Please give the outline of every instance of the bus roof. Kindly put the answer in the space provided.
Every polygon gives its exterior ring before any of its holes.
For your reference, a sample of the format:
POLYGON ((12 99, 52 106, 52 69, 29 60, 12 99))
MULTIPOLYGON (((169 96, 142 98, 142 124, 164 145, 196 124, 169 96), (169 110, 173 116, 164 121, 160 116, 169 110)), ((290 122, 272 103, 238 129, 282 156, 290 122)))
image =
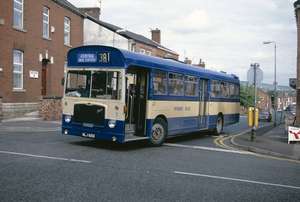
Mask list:
POLYGON ((217 79, 230 81, 235 83, 239 83, 239 78, 235 75, 218 72, 190 65, 177 61, 171 59, 167 59, 150 56, 132 52, 112 47, 106 46, 92 45, 87 46, 83 46, 71 49, 68 53, 68 68, 76 67, 93 68, 101 67, 128 68, 133 66, 145 68, 150 69, 155 69, 172 72, 194 75, 201 76, 205 78, 212 79, 217 79))

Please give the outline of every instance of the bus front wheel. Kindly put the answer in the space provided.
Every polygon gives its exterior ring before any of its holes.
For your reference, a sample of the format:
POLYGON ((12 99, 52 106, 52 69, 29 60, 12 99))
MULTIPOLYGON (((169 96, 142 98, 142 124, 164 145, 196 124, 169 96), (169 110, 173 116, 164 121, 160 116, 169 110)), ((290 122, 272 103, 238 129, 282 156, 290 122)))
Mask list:
POLYGON ((152 146, 158 146, 162 145, 166 138, 167 134, 167 126, 166 122, 162 119, 161 118, 157 118, 154 122, 152 126, 151 133, 149 141, 152 146))
POLYGON ((220 114, 217 118, 215 131, 214 131, 216 135, 220 135, 223 131, 223 127, 224 121, 222 116, 220 114))

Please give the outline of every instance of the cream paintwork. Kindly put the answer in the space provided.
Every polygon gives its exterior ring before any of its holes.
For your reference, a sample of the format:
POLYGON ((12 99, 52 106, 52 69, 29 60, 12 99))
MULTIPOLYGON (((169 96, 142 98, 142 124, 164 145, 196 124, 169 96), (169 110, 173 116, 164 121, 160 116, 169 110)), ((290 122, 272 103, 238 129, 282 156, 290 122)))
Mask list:
MULTIPOLYGON (((200 103, 199 102, 189 101, 158 101, 148 100, 147 103, 147 107, 146 118, 149 119, 154 119, 159 115, 163 115, 167 117, 167 118, 184 117, 191 117, 196 116, 203 115, 203 110, 200 111, 199 108, 200 103)), ((225 115, 228 114, 235 114, 239 113, 240 105, 240 103, 220 102, 207 102, 208 109, 205 110, 208 111, 207 115, 216 115, 221 112, 225 115)))
POLYGON ((120 100, 108 100, 85 98, 68 97, 64 97, 62 101, 63 109, 63 114, 72 115, 73 115, 74 109, 74 105, 77 104, 85 104, 89 103, 92 105, 99 105, 105 107, 105 119, 110 119, 123 121, 125 120, 124 107, 124 102, 120 100))

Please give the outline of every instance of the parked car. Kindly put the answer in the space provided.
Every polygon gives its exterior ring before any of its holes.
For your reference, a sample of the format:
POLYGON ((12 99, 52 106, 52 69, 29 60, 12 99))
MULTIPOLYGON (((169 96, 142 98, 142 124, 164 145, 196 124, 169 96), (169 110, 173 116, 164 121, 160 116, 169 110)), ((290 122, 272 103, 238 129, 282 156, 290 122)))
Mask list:
POLYGON ((261 110, 259 113, 259 121, 264 121, 262 120, 266 121, 271 122, 272 118, 272 115, 270 111, 266 110, 261 110))

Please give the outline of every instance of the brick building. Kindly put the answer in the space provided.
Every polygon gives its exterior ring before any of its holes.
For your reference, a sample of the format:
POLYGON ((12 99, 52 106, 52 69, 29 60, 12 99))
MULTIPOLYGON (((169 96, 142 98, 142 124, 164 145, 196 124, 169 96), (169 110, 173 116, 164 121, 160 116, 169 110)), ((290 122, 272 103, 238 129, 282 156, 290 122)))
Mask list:
POLYGON ((268 92, 262 89, 258 88, 257 91, 257 107, 261 110, 263 110, 270 111, 272 108, 271 98, 268 92))
POLYGON ((21 112, 25 110, 31 111, 37 109, 41 96, 61 96, 63 87, 60 82, 63 77, 67 51, 72 47, 80 46, 83 41, 83 22, 84 16, 80 13, 76 7, 64 0, 6 0, 0 2, 0 84, 0 97, 3 96, 3 110, 4 116, 11 114, 15 111, 21 112))

